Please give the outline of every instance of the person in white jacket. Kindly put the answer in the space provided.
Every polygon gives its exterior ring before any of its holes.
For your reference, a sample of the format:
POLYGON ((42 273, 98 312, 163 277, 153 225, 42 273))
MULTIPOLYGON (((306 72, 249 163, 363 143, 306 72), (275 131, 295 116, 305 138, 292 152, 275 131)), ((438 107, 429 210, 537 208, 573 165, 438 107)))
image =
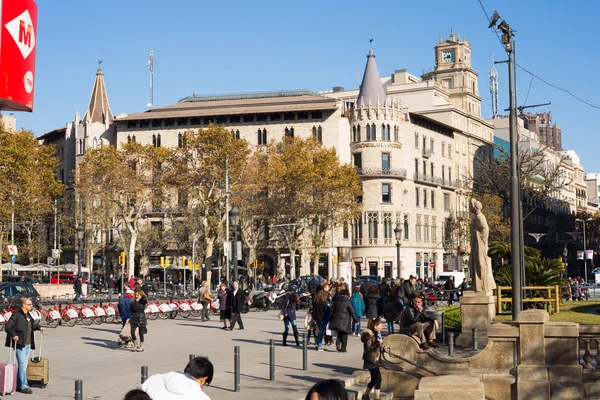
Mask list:
POLYGON ((205 357, 196 357, 188 363, 183 372, 170 372, 163 374, 157 374, 150 377, 142 384, 141 389, 149 395, 152 399, 159 400, 182 400, 186 399, 193 400, 210 400, 209 396, 203 392, 202 388, 211 383, 214 372, 214 368, 211 362, 205 357))

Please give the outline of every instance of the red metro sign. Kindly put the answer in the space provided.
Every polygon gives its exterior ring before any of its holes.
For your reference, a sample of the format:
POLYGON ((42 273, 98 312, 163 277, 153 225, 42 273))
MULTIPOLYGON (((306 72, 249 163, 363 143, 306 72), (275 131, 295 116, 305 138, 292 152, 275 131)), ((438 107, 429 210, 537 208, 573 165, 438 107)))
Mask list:
POLYGON ((33 111, 35 64, 36 56, 37 22, 38 11, 37 6, 33 0, 0 0, 0 109, 18 111, 33 111))

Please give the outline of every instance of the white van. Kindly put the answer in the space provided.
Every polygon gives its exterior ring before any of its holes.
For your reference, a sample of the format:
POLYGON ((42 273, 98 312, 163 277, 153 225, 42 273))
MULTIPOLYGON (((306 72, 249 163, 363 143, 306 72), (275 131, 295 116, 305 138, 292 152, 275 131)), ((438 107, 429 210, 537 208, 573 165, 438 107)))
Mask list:
POLYGON ((437 280, 436 281, 437 283, 443 285, 448 280, 450 276, 454 276, 455 286, 458 288, 461 283, 462 283, 464 278, 466 277, 464 272, 441 272, 438 276, 437 280))

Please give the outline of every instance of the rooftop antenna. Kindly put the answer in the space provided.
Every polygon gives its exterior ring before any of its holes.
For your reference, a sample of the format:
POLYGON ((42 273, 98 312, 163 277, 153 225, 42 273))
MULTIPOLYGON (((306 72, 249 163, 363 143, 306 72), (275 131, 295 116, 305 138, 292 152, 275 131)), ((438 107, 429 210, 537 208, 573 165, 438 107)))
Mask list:
POLYGON ((493 64, 492 68, 489 73, 489 81, 490 89, 492 104, 492 118, 498 118, 498 72, 494 65, 494 58, 492 53, 493 64))
POLYGON ((150 54, 148 60, 148 65, 147 67, 150 73, 150 100, 148 104, 148 108, 152 108, 153 106, 153 77, 154 73, 153 71, 154 57, 154 53, 151 49, 150 54))

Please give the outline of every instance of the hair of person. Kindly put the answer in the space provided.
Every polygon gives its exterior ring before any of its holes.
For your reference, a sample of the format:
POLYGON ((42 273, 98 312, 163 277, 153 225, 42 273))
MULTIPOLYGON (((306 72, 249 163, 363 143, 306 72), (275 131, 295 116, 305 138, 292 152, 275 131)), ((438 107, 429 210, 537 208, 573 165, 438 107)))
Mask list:
POLYGON ((353 290, 353 292, 359 292, 360 290, 360 286, 355 286, 353 290))
POLYGON ((371 285, 373 286, 369 286, 368 291, 369 294, 378 294, 379 292, 378 287, 375 285, 371 285))
POLYGON ((152 399, 147 393, 140 389, 135 389, 130 391, 125 395, 124 400, 152 400, 152 399))
POLYGON ((348 395, 346 389, 342 383, 338 380, 334 379, 329 379, 316 383, 309 391, 306 396, 305 400, 311 400, 313 393, 317 393, 320 400, 348 400, 348 395))
POLYGON ((212 381, 214 373, 214 368, 212 364, 207 357, 197 357, 189 361, 184 370, 184 373, 189 375, 196 379, 206 377, 206 385, 209 385, 212 381))
POLYGON ((349 290, 348 290, 344 288, 340 288, 338 295, 343 295, 348 296, 350 295, 349 290))
POLYGON ((315 295, 314 302, 320 303, 324 303, 326 300, 328 296, 328 292, 324 290, 321 290, 315 295))
POLYGON ((237 281, 232 281, 234 282, 231 284, 235 285, 240 283, 237 281))
POLYGON ((395 285, 391 290, 390 296, 392 299, 396 299, 399 291, 400 291, 401 287, 400 285, 395 285))
POLYGON ((379 318, 370 318, 368 322, 367 327, 369 330, 374 331, 374 327, 382 323, 382 320, 379 318))
POLYGON ((23 296, 25 297, 21 297, 20 302, 21 306, 25 305, 27 301, 31 301, 31 298, 27 297, 23 296))
POLYGON ((292 292, 288 297, 288 298, 290 305, 295 304, 298 300, 298 294, 294 292, 292 292))
POLYGON ((423 299, 422 296, 418 295, 417 294, 414 298, 414 300, 420 299, 421 301, 423 299))
POLYGON ((142 290, 137 290, 136 292, 135 290, 134 297, 138 295, 140 295, 142 297, 146 297, 145 291, 144 293, 142 290))

